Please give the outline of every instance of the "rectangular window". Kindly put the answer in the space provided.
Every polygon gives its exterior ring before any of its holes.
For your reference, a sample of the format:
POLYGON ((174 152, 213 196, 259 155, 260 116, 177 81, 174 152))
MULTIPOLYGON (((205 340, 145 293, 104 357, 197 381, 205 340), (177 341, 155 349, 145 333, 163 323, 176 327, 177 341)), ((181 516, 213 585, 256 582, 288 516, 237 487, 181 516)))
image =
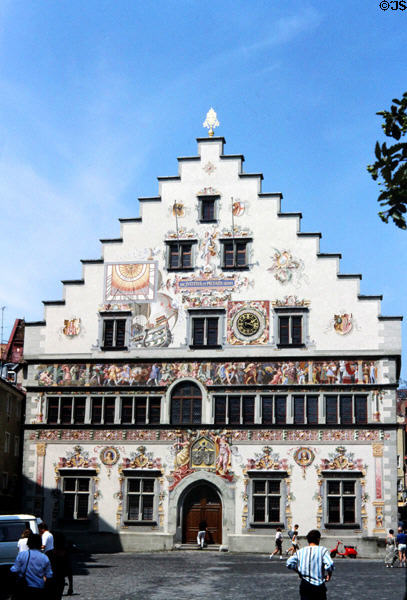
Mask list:
POLYGON ((48 397, 47 400, 48 407, 47 412, 47 423, 50 424, 56 424, 58 423, 59 411, 59 400, 61 400, 57 397, 48 397))
POLYGON ((293 397, 294 407, 294 424, 318 424, 318 396, 313 396, 297 395, 293 397))
POLYGON ((220 347, 220 325, 221 321, 219 312, 213 314, 191 313, 190 314, 191 347, 220 347))
POLYGON ((221 242, 223 246, 223 260, 222 269, 244 269, 248 268, 248 248, 249 240, 231 239, 233 240, 226 240, 221 242))
POLYGON ((87 520, 89 511, 90 491, 91 480, 90 477, 63 477, 62 487, 63 499, 63 518, 69 520, 87 520))
POLYGON ((262 424, 286 424, 287 400, 287 395, 266 395, 261 397, 262 411, 262 418, 261 420, 262 424))
POLYGON ((171 241, 172 242, 167 242, 168 250, 168 259, 167 266, 169 270, 188 270, 193 268, 193 242, 189 242, 179 241, 175 242, 171 241))
POLYGON ((105 318, 103 321, 103 350, 122 350, 126 349, 126 324, 127 320, 122 318, 105 318))
POLYGON ((116 401, 115 397, 94 396, 92 399, 91 416, 91 420, 92 424, 114 424, 115 420, 115 405, 116 401))
POLYGON ((279 346, 298 346, 303 345, 303 329, 302 322, 303 318, 302 315, 278 315, 278 332, 279 346))
POLYGON ((285 424, 286 422, 286 396, 275 396, 275 422, 278 424, 285 424))
POLYGON ((367 424, 367 395, 356 395, 344 394, 339 396, 333 395, 325 396, 326 418, 326 424, 367 424))
POLYGON ((85 418, 86 398, 84 397, 75 397, 74 399, 73 418, 73 423, 76 424, 82 424, 85 422, 85 418))
POLYGON ((327 492, 327 515, 328 521, 327 526, 332 525, 350 525, 356 523, 356 488, 357 482, 354 480, 326 480, 327 492))
POLYGON ((160 424, 161 406, 161 397, 145 396, 123 396, 121 399, 121 423, 126 424, 138 424, 142 425, 147 424, 160 424))
POLYGON ((216 197, 199 197, 200 205, 200 221, 204 223, 216 222, 216 197))
POLYGON ((10 452, 10 444, 11 436, 9 432, 5 432, 4 445, 4 451, 6 454, 10 452))
POLYGON ((251 480, 252 490, 252 522, 255 524, 259 524, 280 523, 281 490, 281 479, 256 479, 251 480))
POLYGON ((262 396, 262 424, 273 424, 273 396, 262 396))
POLYGON ((9 479, 8 474, 7 472, 3 472, 2 475, 2 490, 7 492, 9 484, 9 479))
POLYGON ((10 417, 12 413, 12 396, 9 394, 7 394, 6 401, 6 415, 10 417))
POLYGON ((127 491, 126 505, 125 520, 129 521, 148 522, 154 522, 154 504, 156 481, 156 477, 126 477, 126 493, 127 491))
POLYGON ((254 424, 255 402, 255 396, 251 395, 217 395, 214 397, 215 407, 214 411, 215 415, 215 424, 228 424, 232 425, 247 424, 254 424))

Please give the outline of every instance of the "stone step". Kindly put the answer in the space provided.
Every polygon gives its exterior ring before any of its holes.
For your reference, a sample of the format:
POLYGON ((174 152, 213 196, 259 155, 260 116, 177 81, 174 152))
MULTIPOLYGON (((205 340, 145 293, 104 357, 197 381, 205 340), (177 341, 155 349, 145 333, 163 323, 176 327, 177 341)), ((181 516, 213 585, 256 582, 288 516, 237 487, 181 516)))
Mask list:
POLYGON ((191 551, 212 552, 219 552, 220 548, 220 545, 216 544, 211 544, 206 546, 201 550, 199 546, 196 544, 177 544, 175 547, 176 550, 187 550, 191 551))

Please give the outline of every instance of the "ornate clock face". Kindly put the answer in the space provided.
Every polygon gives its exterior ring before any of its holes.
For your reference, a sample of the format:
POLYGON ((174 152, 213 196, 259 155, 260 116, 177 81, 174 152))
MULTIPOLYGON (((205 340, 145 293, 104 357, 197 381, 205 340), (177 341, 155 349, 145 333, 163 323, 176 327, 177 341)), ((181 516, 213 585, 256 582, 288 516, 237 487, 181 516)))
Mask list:
POLYGON ((250 337, 255 335, 259 331, 260 327, 260 321, 257 315, 253 312, 245 311, 240 314, 237 319, 236 323, 237 331, 244 336, 250 337))

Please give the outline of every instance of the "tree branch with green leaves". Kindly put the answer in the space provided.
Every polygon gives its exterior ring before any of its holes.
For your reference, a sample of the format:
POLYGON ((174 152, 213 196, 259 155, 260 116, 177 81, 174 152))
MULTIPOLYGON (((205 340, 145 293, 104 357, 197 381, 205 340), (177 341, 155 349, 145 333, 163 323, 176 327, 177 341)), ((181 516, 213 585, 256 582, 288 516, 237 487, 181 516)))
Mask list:
POLYGON ((407 133, 407 92, 405 92, 401 100, 393 99, 390 111, 381 111, 375 114, 383 117, 382 129, 387 137, 392 138, 398 142, 388 147, 386 142, 382 143, 376 142, 375 151, 376 162, 366 168, 376 182, 379 178, 380 193, 377 200, 384 209, 378 213, 383 222, 388 223, 390 218, 401 229, 407 229, 406 213, 407 209, 407 143, 398 141, 407 133))

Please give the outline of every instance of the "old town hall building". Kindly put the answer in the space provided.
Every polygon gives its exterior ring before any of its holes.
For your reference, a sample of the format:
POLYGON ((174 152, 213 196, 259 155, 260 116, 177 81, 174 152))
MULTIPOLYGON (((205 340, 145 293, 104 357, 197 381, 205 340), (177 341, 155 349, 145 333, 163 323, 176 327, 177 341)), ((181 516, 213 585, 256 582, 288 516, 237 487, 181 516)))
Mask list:
POLYGON ((45 301, 44 321, 26 323, 25 345, 27 404, 24 447, 25 510, 43 516, 51 528, 65 530, 97 547, 109 538, 125 550, 159 550, 195 543, 199 523, 206 520, 209 542, 234 551, 270 551, 275 527, 289 528, 298 523, 302 534, 317 526, 325 538, 355 541, 362 552, 374 553, 387 528, 397 524, 396 417, 396 386, 400 365, 400 317, 381 316, 380 297, 360 295, 360 275, 340 273, 340 255, 320 252, 320 234, 301 231, 301 213, 283 213, 280 194, 262 192, 262 174, 243 172, 243 156, 224 154, 225 139, 210 135, 198 140, 198 156, 179 158, 179 175, 159 178, 158 197, 140 198, 140 218, 120 219, 120 238, 102 240, 102 258, 83 260, 83 279, 64 281, 63 300, 45 301))

